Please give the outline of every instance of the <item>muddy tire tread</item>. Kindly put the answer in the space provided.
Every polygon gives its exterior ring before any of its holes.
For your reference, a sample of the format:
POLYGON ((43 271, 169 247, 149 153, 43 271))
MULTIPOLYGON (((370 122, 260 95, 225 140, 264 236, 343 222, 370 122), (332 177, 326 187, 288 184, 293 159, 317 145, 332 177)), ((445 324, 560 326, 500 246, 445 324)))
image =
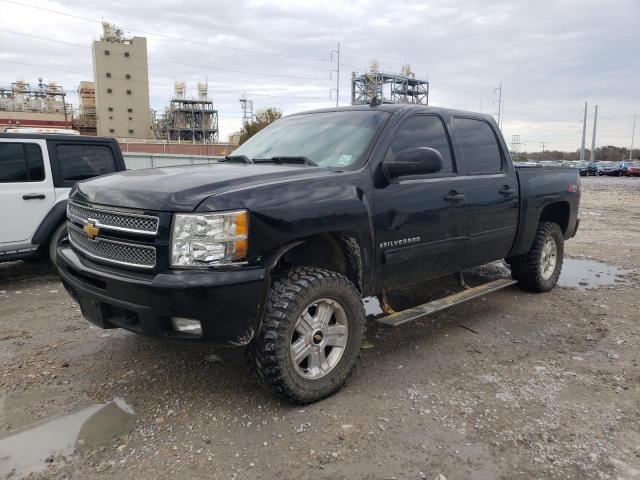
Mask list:
MULTIPOLYGON (((365 326, 365 312, 360 300, 360 294, 354 285, 344 276, 334 272, 313 267, 296 267, 274 281, 268 293, 262 327, 248 348, 249 359, 260 383, 279 397, 301 404, 310 403, 330 395, 341 388, 353 372, 353 366, 331 384, 319 391, 311 392, 298 388, 287 379, 278 358, 278 353, 289 347, 285 344, 288 340, 287 332, 291 322, 296 320, 296 313, 305 307, 301 303, 301 293, 328 285, 334 285, 358 299, 362 320, 356 323, 360 332, 354 332, 360 339, 364 338, 365 326)), ((354 358, 345 359, 355 364, 360 351, 359 346, 354 358)))
POLYGON ((534 292, 545 292, 551 290, 557 281, 557 277, 562 266, 564 248, 563 239, 563 235, 559 225, 553 222, 540 222, 532 247, 527 254, 516 257, 510 259, 512 276, 523 290, 534 292), (540 271, 539 263, 546 237, 552 235, 556 238, 557 254, 557 264, 556 268, 558 272, 548 280, 544 279, 540 271))

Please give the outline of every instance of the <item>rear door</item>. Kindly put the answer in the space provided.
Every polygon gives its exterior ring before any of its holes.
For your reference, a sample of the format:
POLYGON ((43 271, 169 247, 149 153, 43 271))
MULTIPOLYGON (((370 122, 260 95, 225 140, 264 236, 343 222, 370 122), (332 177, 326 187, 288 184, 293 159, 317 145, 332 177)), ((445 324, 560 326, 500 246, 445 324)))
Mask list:
POLYGON ((452 121, 455 153, 460 165, 461 175, 465 180, 465 194, 468 207, 469 223, 470 248, 465 258, 467 268, 503 258, 508 254, 516 234, 518 215, 519 198, 518 185, 512 163, 501 146, 495 126, 483 119, 467 117, 454 117, 452 121))
POLYGON ((62 141, 51 140, 49 144, 49 152, 52 159, 52 167, 56 190, 56 196, 58 200, 67 198, 71 188, 75 183, 95 177, 116 172, 122 169, 118 162, 119 154, 116 150, 116 146, 109 142, 93 142, 62 141))
POLYGON ((0 245, 4 250, 11 249, 22 249, 30 246, 32 236, 55 202, 55 193, 44 140, 28 139, 21 140, 9 139, 0 139, 0 226, 0 245))
POLYGON ((385 157, 385 161, 392 161, 397 153, 407 148, 430 147, 439 151, 444 159, 443 169, 436 174, 404 177, 378 187, 374 190, 375 224, 377 251, 380 265, 379 276, 383 287, 389 288, 414 283, 444 275, 458 270, 459 250, 464 249, 467 241, 467 215, 464 194, 464 181, 458 177, 450 143, 442 117, 430 114, 418 114, 405 119, 398 127, 385 157))

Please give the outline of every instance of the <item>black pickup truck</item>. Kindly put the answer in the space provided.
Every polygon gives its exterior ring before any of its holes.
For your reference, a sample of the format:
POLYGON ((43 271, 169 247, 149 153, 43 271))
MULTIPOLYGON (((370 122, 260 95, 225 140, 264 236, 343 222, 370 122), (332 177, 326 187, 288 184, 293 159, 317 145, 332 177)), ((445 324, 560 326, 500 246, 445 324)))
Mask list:
POLYGON ((342 387, 358 358, 366 321, 361 298, 378 295, 387 314, 380 321, 394 326, 517 282, 528 291, 545 292, 556 284, 562 265, 564 240, 576 235, 581 184, 577 169, 515 168, 495 121, 488 115, 422 106, 378 105, 315 111, 285 117, 254 136, 223 161, 213 165, 173 167, 124 172, 80 183, 72 191, 68 205, 69 242, 58 247, 59 272, 64 284, 88 320, 103 328, 123 328, 145 335, 187 339, 208 339, 236 346, 247 345, 260 380, 275 393, 301 403, 317 401, 342 387), (513 278, 502 278, 405 311, 392 312, 385 294, 400 287, 452 275, 500 259, 507 259, 513 278))

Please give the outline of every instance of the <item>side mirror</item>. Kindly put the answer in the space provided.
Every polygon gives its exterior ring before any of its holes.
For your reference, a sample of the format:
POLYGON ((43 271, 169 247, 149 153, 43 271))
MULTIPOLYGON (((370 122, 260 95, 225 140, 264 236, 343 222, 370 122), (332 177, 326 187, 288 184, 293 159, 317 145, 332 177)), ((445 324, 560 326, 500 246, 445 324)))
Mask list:
POLYGON ((443 166, 444 160, 439 151, 429 147, 417 147, 403 150, 398 153, 393 161, 384 161, 382 165, 383 171, 388 178, 395 178, 403 176, 420 175, 435 173, 439 172, 443 166))

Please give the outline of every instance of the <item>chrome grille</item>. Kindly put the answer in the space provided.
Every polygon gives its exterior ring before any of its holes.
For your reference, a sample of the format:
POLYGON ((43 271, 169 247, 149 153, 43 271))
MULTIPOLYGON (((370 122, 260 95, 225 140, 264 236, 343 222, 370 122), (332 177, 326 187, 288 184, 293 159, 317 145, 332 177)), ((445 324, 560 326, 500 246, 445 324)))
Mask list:
POLYGON ((70 222, 67 222, 70 241, 73 247, 88 256, 105 262, 134 267, 149 269, 154 267, 156 262, 156 251, 155 247, 134 244, 101 238, 97 238, 93 241, 85 234, 85 232, 70 222))
POLYGON ((75 220, 83 224, 88 222, 92 222, 98 227, 102 229, 150 235, 156 235, 158 231, 159 219, 153 216, 111 211, 91 206, 85 206, 69 201, 67 205, 67 215, 71 220, 75 220))

